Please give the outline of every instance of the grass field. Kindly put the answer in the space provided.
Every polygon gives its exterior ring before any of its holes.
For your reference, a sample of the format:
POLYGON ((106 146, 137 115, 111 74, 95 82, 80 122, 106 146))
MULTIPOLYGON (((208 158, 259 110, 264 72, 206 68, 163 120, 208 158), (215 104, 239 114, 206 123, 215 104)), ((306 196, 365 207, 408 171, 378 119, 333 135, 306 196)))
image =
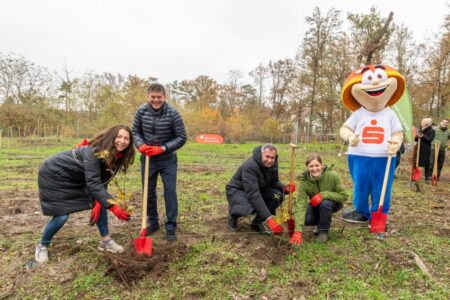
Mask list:
MULTIPOLYGON (((370 234, 367 226, 348 225, 340 220, 340 212, 334 215, 330 240, 325 244, 315 244, 312 228, 305 228, 303 245, 298 249, 290 248, 287 236, 265 236, 250 231, 251 216, 240 221, 238 233, 229 231, 226 226, 227 204, 223 188, 238 166, 251 155, 254 144, 232 145, 204 145, 189 143, 178 152, 179 242, 169 243, 164 240, 164 229, 153 236, 154 255, 151 259, 135 258, 139 266, 118 266, 119 258, 113 255, 104 255, 96 249, 99 238, 97 229, 88 225, 89 211, 72 214, 68 222, 55 237, 51 246, 49 263, 40 265, 30 263, 34 256, 34 248, 49 217, 42 216, 37 193, 37 169, 44 159, 58 152, 68 149, 78 141, 73 140, 51 145, 19 145, 4 139, 0 154, 0 213, 1 229, 0 246, 2 271, 0 275, 0 298, 27 299, 193 299, 201 298, 220 299, 450 299, 450 293, 450 196, 450 167, 447 162, 438 188, 422 183, 424 192, 416 192, 409 182, 407 155, 403 160, 394 184, 387 236, 381 240, 370 234), (420 260, 428 268, 429 276, 417 267, 420 260)), ((132 192, 132 202, 138 209, 130 223, 120 222, 110 213, 110 231, 114 239, 126 247, 127 252, 121 256, 133 260, 132 238, 137 236, 140 228, 140 203, 142 198, 138 158, 127 176, 120 175, 117 179, 126 192, 132 192)), ((338 157, 339 144, 300 146, 296 152, 296 176, 305 170, 303 162, 307 153, 318 152, 342 177, 344 185, 351 194, 352 185, 347 168, 345 155, 338 157)), ((281 181, 287 182, 289 171, 289 145, 278 145, 279 149, 281 181)), ((164 218, 161 181, 158 186, 160 216, 164 218)), ((344 206, 352 207, 350 198, 344 206)))

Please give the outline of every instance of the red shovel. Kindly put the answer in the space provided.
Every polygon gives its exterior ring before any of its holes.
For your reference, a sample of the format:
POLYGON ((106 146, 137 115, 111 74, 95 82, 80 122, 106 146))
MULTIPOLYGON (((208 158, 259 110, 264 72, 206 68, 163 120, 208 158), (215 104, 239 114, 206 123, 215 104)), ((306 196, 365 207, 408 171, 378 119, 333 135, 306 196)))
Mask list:
POLYGON ((437 187, 438 183, 438 169, 437 171, 438 165, 437 167, 439 153, 440 147, 440 143, 436 142, 435 141, 435 145, 434 162, 432 178, 432 186, 433 186, 437 187))
POLYGON ((144 188, 143 194, 142 217, 142 221, 140 237, 133 239, 135 250, 138 255, 144 254, 148 256, 152 256, 152 241, 151 237, 146 237, 147 219, 147 208, 148 190, 149 168, 150 159, 148 155, 145 158, 144 188))
POLYGON ((416 163, 415 167, 412 171, 412 175, 411 180, 414 181, 419 181, 421 176, 421 174, 418 166, 419 164, 420 145, 421 138, 418 139, 418 144, 416 154, 416 163))
POLYGON ((387 214, 382 213, 383 206, 385 198, 385 195, 390 168, 392 155, 389 154, 388 157, 387 164, 384 177, 381 193, 379 201, 378 211, 372 213, 371 217, 370 230, 371 233, 382 233, 386 232, 386 228, 387 214))

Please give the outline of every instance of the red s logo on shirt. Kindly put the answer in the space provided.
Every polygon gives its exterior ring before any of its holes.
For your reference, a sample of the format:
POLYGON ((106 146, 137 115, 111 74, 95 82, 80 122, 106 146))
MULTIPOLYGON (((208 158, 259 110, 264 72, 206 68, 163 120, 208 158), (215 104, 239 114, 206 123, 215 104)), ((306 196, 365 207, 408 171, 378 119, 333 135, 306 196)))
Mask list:
MULTIPOLYGON (((362 136, 362 142, 368 144, 382 144, 384 140, 384 129, 383 127, 373 126, 368 126, 363 129, 362 136)), ((374 119, 370 121, 371 125, 376 125, 377 121, 374 119)))

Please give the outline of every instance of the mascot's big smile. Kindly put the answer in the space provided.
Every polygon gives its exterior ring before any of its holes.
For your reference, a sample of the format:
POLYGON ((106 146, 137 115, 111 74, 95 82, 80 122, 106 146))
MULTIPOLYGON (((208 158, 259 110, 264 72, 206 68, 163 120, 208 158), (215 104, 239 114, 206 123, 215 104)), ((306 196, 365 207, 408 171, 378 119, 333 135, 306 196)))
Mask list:
POLYGON ((387 87, 383 87, 371 89, 364 90, 367 94, 373 97, 376 97, 382 94, 386 90, 388 86, 387 87))

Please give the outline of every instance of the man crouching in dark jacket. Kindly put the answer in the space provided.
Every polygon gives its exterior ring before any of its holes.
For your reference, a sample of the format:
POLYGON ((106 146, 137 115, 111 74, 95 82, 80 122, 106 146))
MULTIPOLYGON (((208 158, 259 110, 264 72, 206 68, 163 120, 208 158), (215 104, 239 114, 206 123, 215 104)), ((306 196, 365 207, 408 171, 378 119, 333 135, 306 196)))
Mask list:
POLYGON ((272 144, 265 144, 254 148, 252 157, 250 158, 240 166, 230 181, 226 186, 226 194, 229 205, 228 227, 232 230, 236 230, 238 218, 242 216, 250 215, 256 212, 256 216, 251 224, 251 228, 257 232, 279 234, 283 233, 283 227, 275 221, 272 217, 275 213, 276 208, 282 203, 284 197, 284 193, 295 192, 295 184, 289 184, 285 186, 279 181, 278 170, 278 161, 277 148, 272 144), (270 231, 262 224, 266 220, 270 231))

